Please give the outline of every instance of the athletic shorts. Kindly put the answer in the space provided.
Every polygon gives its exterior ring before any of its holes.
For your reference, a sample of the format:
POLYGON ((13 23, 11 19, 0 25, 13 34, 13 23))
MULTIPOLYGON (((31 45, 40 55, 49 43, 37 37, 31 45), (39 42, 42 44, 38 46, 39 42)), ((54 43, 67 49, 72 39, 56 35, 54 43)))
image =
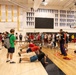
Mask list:
POLYGON ((68 40, 66 40, 66 45, 68 42, 68 40))
POLYGON ((28 48, 26 52, 28 52, 26 53, 32 52, 31 48, 28 48))
POLYGON ((20 36, 19 41, 22 41, 22 37, 21 38, 20 36))
POLYGON ((38 59, 37 55, 33 55, 35 56, 30 57, 30 62, 33 62, 37 60, 38 59))
POLYGON ((2 43, 4 43, 4 40, 2 40, 2 43))
POLYGON ((14 53, 15 52, 15 48, 11 48, 11 46, 8 50, 8 53, 14 53))

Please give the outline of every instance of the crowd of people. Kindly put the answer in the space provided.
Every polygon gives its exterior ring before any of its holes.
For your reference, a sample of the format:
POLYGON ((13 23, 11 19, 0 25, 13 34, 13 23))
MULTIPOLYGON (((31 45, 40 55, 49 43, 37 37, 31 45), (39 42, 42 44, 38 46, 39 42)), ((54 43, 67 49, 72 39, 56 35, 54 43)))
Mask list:
MULTIPOLYGON (((63 29, 59 29, 61 30, 57 33, 47 33, 49 34, 45 33, 29 33, 28 35, 28 33, 24 36, 25 42, 29 42, 26 44, 25 43, 20 45, 19 48, 20 48, 20 52, 18 52, 19 57, 20 56, 24 53, 35 52, 36 54, 28 58, 27 57, 21 58, 19 59, 19 63, 21 63, 21 61, 25 61, 28 60, 32 62, 36 61, 38 59, 40 62, 43 57, 46 64, 46 56, 48 55, 46 55, 41 51, 42 47, 56 48, 60 49, 61 53, 61 55, 66 56, 67 56, 68 46, 69 39, 69 35, 68 32, 63 31, 63 29), (26 50, 23 50, 24 49, 26 50)), ((4 39, 10 36, 10 38, 9 37, 10 41, 10 45, 11 44, 10 48, 6 49, 8 50, 7 53, 7 58, 6 62, 15 63, 12 59, 13 58, 13 54, 15 51, 15 45, 19 38, 20 43, 21 42, 23 38, 23 34, 22 36, 21 32, 19 36, 17 32, 15 35, 15 31, 16 30, 12 29, 11 28, 10 33, 6 32, 1 34, 0 32, 0 40, 2 43, 2 47, 4 44, 4 39), (11 36, 9 35, 13 35, 11 36)))

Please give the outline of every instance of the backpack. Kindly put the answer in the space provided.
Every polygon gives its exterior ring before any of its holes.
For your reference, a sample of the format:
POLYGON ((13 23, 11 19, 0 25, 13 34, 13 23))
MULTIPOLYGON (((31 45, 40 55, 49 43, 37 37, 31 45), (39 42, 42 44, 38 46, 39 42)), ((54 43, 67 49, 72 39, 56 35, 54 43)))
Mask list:
POLYGON ((13 35, 9 35, 11 36, 5 38, 4 41, 4 47, 8 49, 10 48, 10 37, 13 35))

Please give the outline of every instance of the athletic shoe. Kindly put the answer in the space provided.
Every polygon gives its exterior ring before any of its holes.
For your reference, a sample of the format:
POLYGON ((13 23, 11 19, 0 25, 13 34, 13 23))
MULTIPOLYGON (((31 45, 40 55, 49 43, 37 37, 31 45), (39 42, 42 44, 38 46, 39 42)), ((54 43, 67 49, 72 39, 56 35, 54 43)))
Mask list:
POLYGON ((62 55, 64 54, 59 54, 62 55))
POLYGON ((10 63, 10 64, 17 63, 13 61, 11 62, 10 63))
POLYGON ((67 54, 62 54, 65 56, 67 56, 67 54))
POLYGON ((63 59, 67 60, 71 60, 71 59, 67 57, 63 57, 63 59))
POLYGON ((7 60, 6 63, 10 61, 11 60, 7 60))
POLYGON ((19 63, 21 63, 21 57, 19 60, 19 63))
POLYGON ((76 53, 76 50, 73 52, 76 53))
POLYGON ((20 55, 22 54, 18 53, 19 56, 22 56, 20 55))

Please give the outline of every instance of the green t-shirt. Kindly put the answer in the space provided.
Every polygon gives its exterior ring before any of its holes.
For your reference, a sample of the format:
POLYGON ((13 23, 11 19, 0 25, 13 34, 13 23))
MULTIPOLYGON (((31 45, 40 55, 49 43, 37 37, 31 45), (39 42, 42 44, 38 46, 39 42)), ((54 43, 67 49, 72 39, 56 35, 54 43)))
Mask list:
POLYGON ((10 38, 10 43, 11 47, 15 47, 14 41, 16 40, 16 36, 15 38, 14 34, 9 34, 10 38))

